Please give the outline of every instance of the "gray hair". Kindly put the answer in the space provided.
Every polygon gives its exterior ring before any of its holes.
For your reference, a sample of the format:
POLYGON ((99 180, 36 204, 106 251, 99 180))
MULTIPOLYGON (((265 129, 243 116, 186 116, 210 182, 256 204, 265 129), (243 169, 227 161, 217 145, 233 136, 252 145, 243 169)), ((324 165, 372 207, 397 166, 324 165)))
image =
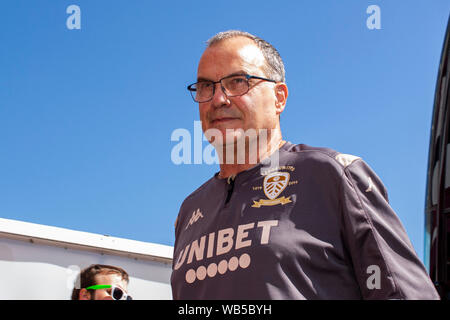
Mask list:
POLYGON ((221 32, 210 38, 207 42, 207 47, 211 47, 211 46, 224 40, 239 36, 246 37, 254 41, 255 43, 261 51, 266 61, 266 66, 264 71, 266 74, 266 76, 278 82, 285 82, 285 71, 283 62, 279 53, 271 44, 264 40, 247 32, 236 30, 230 30, 228 31, 221 32))

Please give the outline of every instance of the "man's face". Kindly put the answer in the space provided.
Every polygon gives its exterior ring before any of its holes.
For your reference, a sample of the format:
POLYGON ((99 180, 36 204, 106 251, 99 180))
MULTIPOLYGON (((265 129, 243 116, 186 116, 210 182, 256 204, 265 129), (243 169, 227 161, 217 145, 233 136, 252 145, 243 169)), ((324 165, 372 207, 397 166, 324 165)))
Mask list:
MULTIPOLYGON (((204 132, 210 129, 216 129, 220 131, 224 139, 228 129, 241 129, 245 131, 249 129, 273 129, 280 125, 278 116, 281 112, 277 102, 276 89, 277 85, 271 82, 251 78, 249 93, 235 97, 227 97, 220 88, 220 84, 216 84, 214 98, 210 101, 199 104, 200 118, 202 122, 202 128, 204 132)), ((263 70, 266 63, 265 59, 261 51, 251 39, 244 37, 234 37, 220 42, 206 49, 199 61, 197 80, 209 80, 216 81, 232 74, 241 73, 263 77, 267 77, 263 70)), ((242 136, 238 131, 231 135, 234 141, 242 136)))
MULTIPOLYGON (((127 294, 127 282, 118 274, 97 274, 95 277, 95 283, 99 285, 113 285, 118 287, 122 289, 127 294)), ((86 299, 97 300, 113 300, 111 293, 111 289, 97 289, 92 291, 93 296, 85 295, 81 294, 80 300, 86 299)), ((89 292, 86 293, 89 294, 89 292)))

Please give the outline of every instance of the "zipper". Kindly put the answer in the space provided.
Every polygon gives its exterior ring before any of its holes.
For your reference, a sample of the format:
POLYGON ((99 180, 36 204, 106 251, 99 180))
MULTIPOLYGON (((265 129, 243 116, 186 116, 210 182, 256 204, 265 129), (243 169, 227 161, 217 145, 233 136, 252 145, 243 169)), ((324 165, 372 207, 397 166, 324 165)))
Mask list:
POLYGON ((225 201, 225 205, 226 207, 232 195, 234 188, 235 180, 236 176, 234 175, 232 175, 227 178, 227 196, 225 201))

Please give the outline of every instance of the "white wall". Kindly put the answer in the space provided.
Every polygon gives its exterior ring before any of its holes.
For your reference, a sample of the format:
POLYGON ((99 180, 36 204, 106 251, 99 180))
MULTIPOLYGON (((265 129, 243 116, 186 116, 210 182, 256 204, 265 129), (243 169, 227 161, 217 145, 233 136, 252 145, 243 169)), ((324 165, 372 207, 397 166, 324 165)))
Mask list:
MULTIPOLYGON (((170 284, 171 262, 167 257, 158 257, 154 255, 134 254, 132 250, 128 253, 124 251, 116 253, 109 248, 105 251, 98 247, 78 246, 68 243, 50 241, 24 235, 18 236, 17 230, 13 236, 5 233, 6 228, 0 226, 0 299, 14 300, 19 299, 31 300, 40 299, 64 300, 70 298, 77 274, 77 271, 95 263, 119 266, 126 270, 130 277, 128 290, 135 300, 166 299, 172 299, 170 284)), ((110 238, 108 240, 114 239, 115 243, 128 243, 126 239, 110 238)), ((137 242, 136 246, 143 243, 137 242)), ((73 232, 67 229, 68 233, 73 232)), ((101 236, 89 234, 91 236, 101 236)))

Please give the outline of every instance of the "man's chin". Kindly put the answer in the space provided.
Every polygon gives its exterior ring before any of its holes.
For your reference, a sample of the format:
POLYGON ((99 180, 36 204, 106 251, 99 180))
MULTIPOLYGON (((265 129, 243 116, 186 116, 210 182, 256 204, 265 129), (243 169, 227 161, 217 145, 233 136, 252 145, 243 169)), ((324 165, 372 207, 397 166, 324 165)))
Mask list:
POLYGON ((255 142, 259 141, 256 134, 246 134, 243 129, 239 128, 238 129, 218 130, 219 129, 212 130, 215 134, 209 136, 205 134, 205 136, 212 145, 217 148, 220 147, 229 147, 244 143, 246 144, 255 142))
POLYGON ((204 131, 205 136, 211 144, 231 144, 236 142, 243 134, 244 130, 241 128, 229 126, 213 126, 204 131))

